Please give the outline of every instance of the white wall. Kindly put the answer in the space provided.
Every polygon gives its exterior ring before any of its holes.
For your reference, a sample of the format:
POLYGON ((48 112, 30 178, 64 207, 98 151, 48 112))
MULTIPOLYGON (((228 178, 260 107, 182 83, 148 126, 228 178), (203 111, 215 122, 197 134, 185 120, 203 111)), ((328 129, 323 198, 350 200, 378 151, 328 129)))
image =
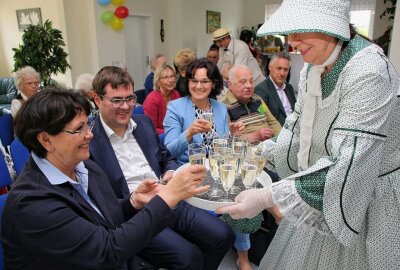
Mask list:
MULTIPOLYGON (((19 32, 18 28, 18 24, 16 16, 16 10, 30 8, 40 8, 41 12, 42 22, 49 18, 53 23, 53 27, 61 30, 65 41, 67 44, 68 38, 67 40, 65 25, 63 1, 59 0, 0 0, 0 59, 0 76, 10 76, 13 69, 13 57, 14 53, 11 49, 19 46, 18 45, 22 43, 22 38, 23 32, 19 32)), ((64 75, 59 75, 53 78, 62 84, 65 84, 69 81, 71 76, 69 71, 64 75)), ((68 46, 64 48, 68 54, 68 46)))
MULTIPOLYGON (((96 73, 100 67, 111 64, 114 60, 126 60, 126 51, 124 30, 116 32, 109 26, 103 24, 100 19, 101 13, 105 10, 115 10, 114 5, 101 6, 94 0, 0 0, 0 66, 0 76, 9 76, 13 67, 13 53, 11 49, 21 43, 22 32, 19 32, 15 13, 17 9, 40 7, 42 14, 42 20, 51 19, 54 27, 61 30, 65 41, 68 46, 64 48, 69 55, 68 60, 72 68, 66 75, 60 75, 54 78, 61 83, 69 87, 73 86, 76 76, 82 73, 96 73)), ((254 26, 259 23, 263 22, 265 5, 266 0, 255 0, 250 4, 244 0, 230 0, 228 6, 226 1, 216 0, 131 0, 124 2, 132 15, 150 15, 153 21, 153 53, 159 52, 165 54, 171 63, 176 52, 181 49, 187 47, 194 49, 199 57, 204 57, 211 43, 211 34, 206 33, 206 10, 221 11, 221 26, 229 29, 234 37, 238 37, 240 29, 243 25, 254 26), (165 42, 160 41, 160 19, 164 19, 165 42)))
MULTIPOLYGON (((77 75, 84 73, 89 73, 93 74, 97 72, 99 64, 97 53, 96 31, 95 26, 95 21, 99 18, 95 18, 94 9, 94 2, 90 1, 73 0, 63 1, 65 16, 66 32, 68 39, 68 43, 70 63, 72 67, 71 70, 72 81, 75 82, 77 75)), ((71 82, 69 82, 69 86, 73 86, 71 82)))

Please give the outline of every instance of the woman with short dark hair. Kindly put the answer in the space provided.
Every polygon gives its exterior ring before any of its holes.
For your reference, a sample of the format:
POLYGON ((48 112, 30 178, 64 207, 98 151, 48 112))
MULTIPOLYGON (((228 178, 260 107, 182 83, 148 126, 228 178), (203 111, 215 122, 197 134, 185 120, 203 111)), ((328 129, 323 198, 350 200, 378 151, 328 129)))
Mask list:
POLYGON ((173 209, 179 201, 207 190, 207 187, 197 187, 206 174, 205 168, 201 166, 192 167, 175 176, 165 185, 160 186, 153 180, 144 180, 128 199, 118 200, 105 174, 93 161, 89 160, 89 144, 93 136, 91 132, 92 124, 87 121, 90 110, 90 104, 86 98, 74 91, 49 88, 30 98, 21 108, 15 120, 15 133, 31 153, 30 159, 9 193, 4 207, 1 228, 1 236, 6 269, 136 269, 137 261, 133 259, 137 253, 141 251, 152 238, 168 226, 176 218, 173 209))

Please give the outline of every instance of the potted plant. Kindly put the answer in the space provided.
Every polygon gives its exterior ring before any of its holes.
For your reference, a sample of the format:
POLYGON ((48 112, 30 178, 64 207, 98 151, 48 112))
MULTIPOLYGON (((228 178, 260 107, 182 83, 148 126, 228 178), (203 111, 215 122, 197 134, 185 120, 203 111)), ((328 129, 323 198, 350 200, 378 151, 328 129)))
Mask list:
POLYGON ((63 40, 61 31, 52 27, 52 23, 50 20, 46 20, 42 26, 38 25, 31 25, 26 28, 22 37, 23 43, 17 48, 13 48, 14 54, 14 71, 15 71, 24 66, 28 65, 33 67, 36 71, 40 73, 43 86, 49 85, 51 81, 51 75, 54 74, 60 73, 64 74, 70 66, 67 60, 68 54, 64 51, 63 47, 65 44, 63 40))

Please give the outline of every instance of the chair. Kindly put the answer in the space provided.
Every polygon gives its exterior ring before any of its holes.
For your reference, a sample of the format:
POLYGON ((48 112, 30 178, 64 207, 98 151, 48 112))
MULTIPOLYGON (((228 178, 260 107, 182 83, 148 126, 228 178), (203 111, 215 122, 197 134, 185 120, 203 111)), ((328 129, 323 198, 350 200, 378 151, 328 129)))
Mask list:
POLYGON ((141 89, 136 91, 135 90, 135 94, 137 97, 137 103, 142 104, 143 104, 144 101, 146 97, 145 90, 146 89, 141 89))
MULTIPOLYGON (((3 210, 4 205, 7 197, 7 194, 2 194, 4 195, 0 195, 0 232, 1 230, 1 218, 3 210)), ((4 268, 4 261, 2 245, 0 243, 0 270, 3 270, 4 268)))
POLYGON ((5 158, 1 152, 0 154, 0 188, 3 188, 8 186, 12 184, 12 181, 5 158))
POLYGON ((11 114, 5 114, 1 116, 0 117, 0 139, 3 146, 6 150, 8 153, 8 147, 14 139, 14 134, 12 122, 12 118, 11 114))
POLYGON ((14 168, 18 177, 19 173, 20 174, 23 169, 29 158, 30 154, 27 148, 22 144, 20 140, 16 139, 11 143, 10 148, 10 153, 14 164, 14 168))
POLYGON ((14 79, 11 77, 4 77, 0 78, 0 115, 7 113, 11 113, 10 109, 12 100, 17 97, 17 90, 14 83, 14 79))
POLYGON ((132 114, 144 114, 143 106, 141 105, 137 106, 137 104, 133 110, 132 114))

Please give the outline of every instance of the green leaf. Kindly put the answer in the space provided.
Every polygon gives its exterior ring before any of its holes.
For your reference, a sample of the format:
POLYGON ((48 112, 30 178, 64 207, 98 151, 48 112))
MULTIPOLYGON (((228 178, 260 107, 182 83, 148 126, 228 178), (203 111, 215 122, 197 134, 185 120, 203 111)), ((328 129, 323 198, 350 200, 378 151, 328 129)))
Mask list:
POLYGON ((33 67, 36 71, 40 73, 44 87, 50 83, 52 74, 62 73, 64 74, 68 68, 71 68, 67 60, 68 55, 64 50, 65 43, 64 43, 61 31, 52 27, 52 23, 50 20, 46 20, 43 24, 43 26, 35 25, 31 25, 26 28, 22 37, 22 44, 19 44, 18 48, 11 48, 14 52, 14 71, 15 71, 24 66, 28 65, 33 67))

